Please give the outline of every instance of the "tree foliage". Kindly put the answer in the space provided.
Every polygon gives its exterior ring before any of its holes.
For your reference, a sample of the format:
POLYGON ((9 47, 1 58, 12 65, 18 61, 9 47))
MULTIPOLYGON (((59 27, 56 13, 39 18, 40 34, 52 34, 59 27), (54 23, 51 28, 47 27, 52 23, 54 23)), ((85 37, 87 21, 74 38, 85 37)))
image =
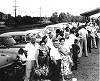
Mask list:
POLYGON ((39 20, 40 22, 40 17, 36 17, 26 16, 28 15, 21 17, 21 15, 18 15, 16 18, 11 16, 8 17, 8 20, 7 18, 5 22, 7 26, 15 26, 13 25, 19 26, 28 25, 39 24, 40 23, 39 20))
POLYGON ((59 15, 59 22, 66 22, 67 20, 67 15, 63 12, 62 11, 59 15))
POLYGON ((50 20, 51 22, 55 24, 58 23, 58 13, 56 12, 54 12, 51 17, 50 20))
MULTIPOLYGON (((27 25, 40 24, 41 22, 39 21, 42 21, 40 17, 36 17, 26 16, 28 15, 21 17, 23 16, 19 15, 15 18, 10 15, 12 14, 9 14, 8 16, 8 20, 7 18, 5 22, 7 26, 8 25, 15 25, 16 24, 18 26, 27 25)), ((57 11, 56 13, 55 11, 50 18, 50 21, 55 24, 59 23, 60 21, 60 23, 63 22, 88 22, 86 21, 87 19, 85 17, 81 16, 75 16, 67 12, 67 13, 62 12, 58 15, 57 11)))
POLYGON ((52 22, 56 24, 56 23, 61 22, 59 23, 64 22, 87 22, 87 19, 85 17, 81 16, 77 16, 71 15, 71 14, 67 12, 67 13, 62 12, 58 15, 60 16, 58 16, 57 12, 54 12, 51 17, 50 20, 52 22))

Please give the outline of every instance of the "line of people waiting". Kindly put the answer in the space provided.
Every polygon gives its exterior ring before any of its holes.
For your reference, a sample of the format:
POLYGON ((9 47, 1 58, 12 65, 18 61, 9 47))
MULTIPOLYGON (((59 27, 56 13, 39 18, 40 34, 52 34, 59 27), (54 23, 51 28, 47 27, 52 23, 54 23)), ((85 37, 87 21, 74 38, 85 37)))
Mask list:
POLYGON ((39 43, 38 45, 36 42, 36 36, 31 33, 30 35, 29 33, 30 41, 28 44, 27 43, 24 50, 27 52, 26 65, 26 72, 25 81, 30 81, 36 79, 37 79, 41 80, 46 78, 51 80, 52 81, 62 81, 62 80, 70 78, 71 75, 73 70, 77 70, 77 64, 78 58, 82 57, 84 55, 86 57, 89 55, 87 54, 91 52, 91 46, 95 48, 97 48, 97 42, 99 42, 95 40, 94 36, 91 35, 94 33, 96 34, 98 32, 93 32, 92 29, 93 29, 94 25, 82 25, 82 26, 75 28, 74 26, 71 30, 69 27, 66 27, 63 31, 58 29, 56 30, 55 34, 51 32, 45 35, 39 43), (94 42, 91 42, 92 41, 94 42))

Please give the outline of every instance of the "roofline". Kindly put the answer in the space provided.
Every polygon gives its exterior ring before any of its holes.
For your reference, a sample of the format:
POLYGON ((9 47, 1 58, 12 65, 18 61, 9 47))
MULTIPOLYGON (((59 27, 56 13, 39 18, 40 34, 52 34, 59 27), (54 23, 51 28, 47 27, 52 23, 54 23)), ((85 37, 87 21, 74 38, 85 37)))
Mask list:
POLYGON ((97 8, 86 12, 79 14, 82 16, 90 16, 97 13, 100 13, 100 7, 97 8), (95 13, 92 13, 93 12, 95 13))

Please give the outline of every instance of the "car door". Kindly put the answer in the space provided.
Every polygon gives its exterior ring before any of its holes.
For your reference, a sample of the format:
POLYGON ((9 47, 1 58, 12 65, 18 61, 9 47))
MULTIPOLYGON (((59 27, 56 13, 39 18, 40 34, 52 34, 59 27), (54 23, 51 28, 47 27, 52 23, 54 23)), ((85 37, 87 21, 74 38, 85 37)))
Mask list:
POLYGON ((8 45, 8 43, 11 43, 13 41, 9 42, 9 41, 7 41, 8 39, 6 40, 6 38, 5 37, 0 37, 0 68, 3 67, 15 61, 14 60, 16 60, 17 55, 16 54, 11 54, 12 50, 10 48, 8 48, 8 46, 5 45, 8 45), (6 41, 5 40, 6 40, 6 41))
POLYGON ((11 52, 15 51, 10 49, 12 48, 7 48, 2 46, 2 48, 0 45, 0 68, 5 66, 8 65, 16 60, 17 56, 18 55, 11 52))

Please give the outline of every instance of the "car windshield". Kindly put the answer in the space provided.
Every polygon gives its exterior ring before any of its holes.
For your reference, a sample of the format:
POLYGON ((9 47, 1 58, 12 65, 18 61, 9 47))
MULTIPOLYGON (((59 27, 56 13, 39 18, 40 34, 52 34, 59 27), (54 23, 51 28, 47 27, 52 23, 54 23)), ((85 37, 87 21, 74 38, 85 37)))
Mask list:
POLYGON ((11 46, 17 43, 16 42, 12 37, 0 37, 0 45, 4 46, 8 46, 9 45, 10 46, 11 44, 11 46))
POLYGON ((29 36, 28 35, 24 36, 26 35, 14 35, 11 37, 13 37, 17 44, 25 43, 29 42, 29 36))

